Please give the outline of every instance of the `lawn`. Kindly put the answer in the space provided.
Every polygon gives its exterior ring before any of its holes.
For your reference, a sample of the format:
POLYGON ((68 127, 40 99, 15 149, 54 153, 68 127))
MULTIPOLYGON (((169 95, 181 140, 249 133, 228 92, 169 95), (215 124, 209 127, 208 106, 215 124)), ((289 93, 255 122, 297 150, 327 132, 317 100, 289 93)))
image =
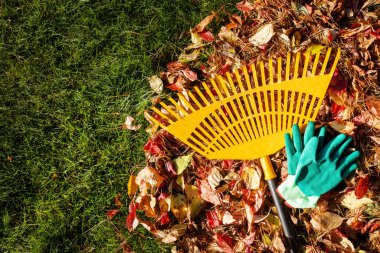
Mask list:
POLYGON ((235 2, 212 0, 193 0, 159 1, 153 0, 85 1, 26 1, 5 0, 0 3, 0 169, 0 252, 122 252, 121 244, 124 240, 138 252, 165 252, 171 248, 160 244, 150 235, 141 229, 138 233, 128 234, 123 226, 125 215, 115 216, 122 230, 120 234, 116 233, 113 224, 106 219, 106 211, 114 208, 114 199, 120 193, 123 210, 126 215, 129 200, 126 194, 128 175, 142 167, 145 159, 142 148, 148 137, 144 131, 145 121, 141 112, 149 106, 152 95, 147 78, 164 68, 165 64, 179 55, 181 49, 189 40, 189 30, 212 11, 223 7, 232 10, 235 2), (134 116, 143 127, 137 132, 121 130, 120 126, 128 115, 134 116))

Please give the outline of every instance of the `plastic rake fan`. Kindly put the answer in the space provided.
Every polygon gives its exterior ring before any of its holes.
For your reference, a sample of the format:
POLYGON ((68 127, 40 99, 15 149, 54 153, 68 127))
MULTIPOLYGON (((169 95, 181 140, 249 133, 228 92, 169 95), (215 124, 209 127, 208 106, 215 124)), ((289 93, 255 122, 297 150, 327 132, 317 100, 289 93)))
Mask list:
POLYGON ((302 57, 299 51, 293 58, 288 52, 285 62, 285 72, 282 68, 284 59, 278 58, 274 69, 274 62, 270 59, 267 63, 261 62, 256 67, 253 63, 249 69, 245 66, 241 69, 234 72, 234 76, 227 72, 225 76, 218 76, 208 82, 203 82, 202 86, 194 87, 194 93, 188 90, 178 94, 179 99, 177 103, 170 97, 171 106, 161 102, 162 110, 154 107, 152 108, 156 115, 151 114, 149 119, 178 138, 199 153, 210 159, 229 159, 250 160, 270 155, 282 148, 284 144, 284 133, 290 133, 293 123, 302 126, 315 119, 340 55, 340 50, 338 50, 332 65, 326 73, 331 52, 331 47, 325 50, 321 49, 314 52, 310 49, 305 52, 302 57), (324 56, 323 63, 319 64, 322 56, 324 56), (187 92, 188 97, 184 98, 187 92), (323 55, 321 51, 326 51, 323 55))
POLYGON ((270 59, 265 63, 261 61, 248 67, 235 70, 233 75, 227 73, 223 76, 212 78, 198 86, 194 87, 193 91, 186 90, 178 94, 178 102, 169 97, 170 104, 161 103, 161 110, 153 106, 152 112, 146 114, 149 120, 159 125, 185 143, 197 152, 210 159, 231 159, 248 160, 260 158, 261 163, 282 223, 285 235, 294 244, 294 240, 288 216, 281 207, 281 203, 274 191, 276 186, 273 180, 276 176, 268 156, 276 152, 284 146, 284 133, 291 133, 292 124, 298 124, 302 129, 309 121, 313 121, 316 117, 340 56, 340 48, 336 53, 335 58, 331 56, 332 49, 319 46, 304 51, 293 54, 287 53, 286 59, 279 58, 275 60, 270 59))

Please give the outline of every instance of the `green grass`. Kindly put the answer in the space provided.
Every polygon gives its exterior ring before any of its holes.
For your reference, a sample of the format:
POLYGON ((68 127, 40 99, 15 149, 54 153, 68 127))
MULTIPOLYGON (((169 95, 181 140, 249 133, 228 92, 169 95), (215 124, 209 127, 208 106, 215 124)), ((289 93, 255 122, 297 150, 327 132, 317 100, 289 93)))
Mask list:
POLYGON ((105 219, 105 211, 114 208, 113 200, 118 193, 122 194, 123 215, 118 216, 118 225, 122 230, 122 235, 137 252, 166 252, 170 247, 160 244, 150 235, 139 228, 141 235, 136 233, 128 234, 123 226, 129 200, 126 195, 127 181, 131 171, 139 169, 145 163, 142 148, 148 137, 144 130, 136 132, 118 130, 127 115, 137 116, 137 123, 147 126, 141 113, 148 105, 152 95, 146 78, 164 68, 165 63, 176 58, 181 49, 189 40, 189 30, 213 10, 218 10, 224 3, 228 9, 233 9, 233 4, 226 0, 175 0, 80 1, 26 1, 6 0, 0 3, 0 217, 0 252, 121 252, 120 243, 124 240, 115 233, 113 225, 105 219))

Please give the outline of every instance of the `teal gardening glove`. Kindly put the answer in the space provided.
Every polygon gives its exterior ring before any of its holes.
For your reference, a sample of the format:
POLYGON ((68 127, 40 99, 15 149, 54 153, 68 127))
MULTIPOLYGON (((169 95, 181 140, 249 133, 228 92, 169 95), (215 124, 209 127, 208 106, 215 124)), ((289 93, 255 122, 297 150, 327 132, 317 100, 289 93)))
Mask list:
MULTIPOLYGON (((302 140, 301 135, 298 125, 293 125, 292 132, 293 140, 287 132, 285 135, 285 145, 287 157, 288 171, 288 175, 286 179, 277 189, 278 194, 284 199, 289 200, 288 192, 292 192, 292 189, 294 185, 295 177, 296 172, 298 163, 305 146, 314 135, 315 130, 315 126, 314 122, 309 122, 305 130, 304 136, 302 140)), ((300 197, 295 199, 291 202, 297 202, 297 206, 310 206, 318 200, 320 196, 308 196, 306 197, 300 197)), ((327 130, 323 127, 319 130, 317 150, 320 150, 324 142, 324 138, 327 130)))
POLYGON ((344 153, 346 149, 352 141, 352 138, 342 134, 333 139, 319 151, 318 150, 320 140, 314 136, 308 141, 299 159, 294 177, 294 181, 290 183, 285 194, 286 202, 290 206, 298 208, 306 208, 315 207, 318 200, 321 195, 329 191, 339 184, 340 182, 357 168, 355 161, 359 158, 360 154, 358 151, 352 152, 351 154, 345 155, 344 153), (298 200, 306 197, 307 201, 301 201, 298 200))

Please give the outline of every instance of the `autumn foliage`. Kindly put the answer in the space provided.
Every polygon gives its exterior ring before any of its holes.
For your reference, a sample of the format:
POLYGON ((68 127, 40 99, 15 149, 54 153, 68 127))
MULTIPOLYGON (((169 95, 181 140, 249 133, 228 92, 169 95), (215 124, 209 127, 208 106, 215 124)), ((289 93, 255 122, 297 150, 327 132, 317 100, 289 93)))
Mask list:
MULTIPOLYGON (((316 209, 290 210, 301 244, 307 252, 354 252, 359 250, 380 251, 380 207, 377 201, 380 191, 380 99, 379 95, 380 43, 380 1, 331 1, 321 0, 292 2, 276 0, 272 1, 257 0, 239 2, 236 6, 241 15, 212 13, 191 30, 191 43, 185 48, 177 61, 168 63, 166 70, 149 79, 151 87, 157 94, 152 103, 160 102, 162 89, 186 93, 183 88, 189 89, 203 80, 253 62, 270 58, 284 57, 288 51, 297 52, 307 47, 322 46, 341 47, 342 55, 315 123, 327 126, 330 138, 342 132, 354 138, 353 148, 360 150, 363 155, 359 162, 359 169, 343 183, 320 198, 316 209), (211 22, 219 24, 220 30, 214 31, 209 28, 211 22)), ((279 220, 260 167, 257 161, 208 160, 193 151, 168 133, 150 126, 151 137, 143 148, 146 153, 146 166, 129 180, 128 189, 131 200, 126 218, 126 228, 132 232, 138 225, 142 225, 164 243, 173 243, 173 252, 285 252, 286 248, 279 220), (136 210, 142 210, 146 218, 138 216, 136 210)), ((283 150, 271 157, 281 181, 286 177, 286 157, 283 150)), ((107 214, 110 219, 117 214, 117 210, 111 210, 107 214)))

